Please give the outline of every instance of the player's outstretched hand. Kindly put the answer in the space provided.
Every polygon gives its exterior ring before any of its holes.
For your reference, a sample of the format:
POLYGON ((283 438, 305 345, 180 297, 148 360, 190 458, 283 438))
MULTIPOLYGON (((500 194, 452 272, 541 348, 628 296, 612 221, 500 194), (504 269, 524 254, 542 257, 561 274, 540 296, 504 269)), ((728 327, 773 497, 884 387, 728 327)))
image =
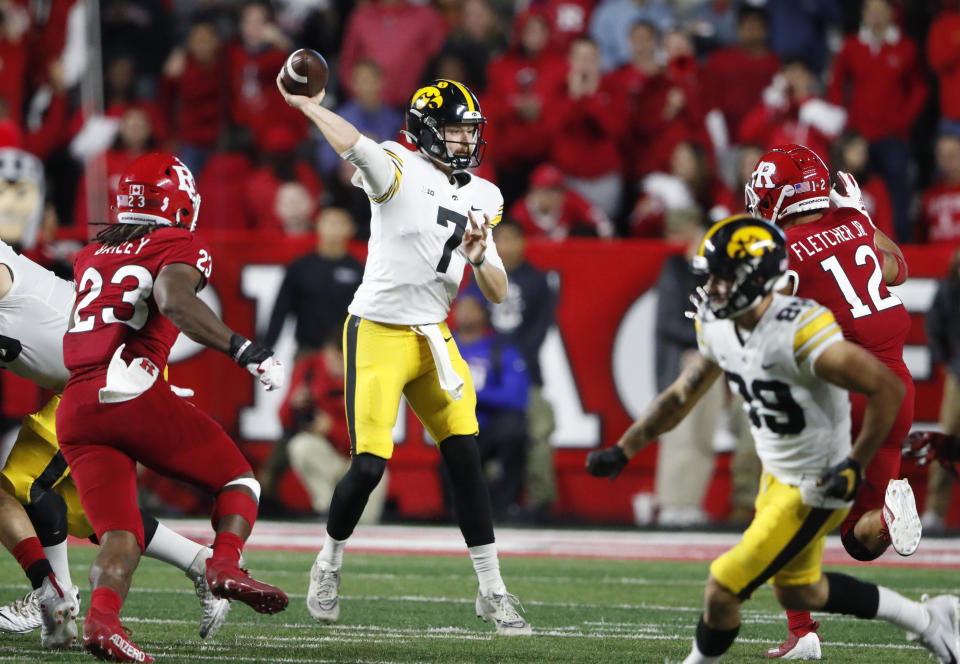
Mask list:
POLYGON ((272 351, 258 343, 249 340, 239 334, 234 333, 231 338, 228 354, 242 367, 243 367, 258 379, 268 392, 283 387, 285 374, 284 365, 275 358, 272 351))
POLYGON ((285 368, 282 362, 278 361, 271 355, 258 364, 250 364, 246 365, 247 370, 256 377, 264 387, 266 391, 271 391, 282 388, 285 383, 285 368))
POLYGON ((849 457, 843 461, 827 470, 821 477, 818 484, 826 497, 836 498, 846 501, 853 501, 863 480, 863 473, 860 463, 849 457))
POLYGON ((487 233, 490 228, 490 218, 488 214, 483 213, 483 220, 481 223, 478 211, 471 209, 468 213, 469 220, 465 232, 462 245, 464 252, 469 260, 473 263, 480 263, 484 256, 487 244, 487 233))
POLYGON ((609 477, 611 481, 615 480, 618 475, 627 464, 629 460, 620 446, 615 445, 606 449, 591 452, 587 457, 586 462, 586 468, 588 473, 596 477, 609 477))
POLYGON ((312 104, 320 105, 325 95, 325 89, 313 97, 309 97, 301 95, 290 94, 284 87, 281 80, 282 72, 277 74, 276 83, 279 91, 288 105, 301 110, 312 104))

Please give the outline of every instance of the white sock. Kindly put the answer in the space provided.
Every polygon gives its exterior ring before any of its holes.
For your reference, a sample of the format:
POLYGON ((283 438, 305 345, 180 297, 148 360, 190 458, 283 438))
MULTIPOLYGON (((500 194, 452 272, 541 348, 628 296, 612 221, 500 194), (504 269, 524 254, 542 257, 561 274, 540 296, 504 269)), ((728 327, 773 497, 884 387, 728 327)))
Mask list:
POLYGON ((155 533, 144 553, 149 557, 165 562, 187 572, 196 556, 205 547, 191 540, 176 533, 162 524, 159 524, 155 533))
POLYGON ((317 560, 323 562, 336 569, 342 568, 343 551, 347 540, 338 540, 334 539, 328 534, 326 534, 324 543, 320 552, 318 553, 317 560))
POLYGON ((479 583, 480 592, 484 595, 497 594, 502 594, 506 592, 505 585, 501 577, 495 542, 490 544, 470 547, 468 549, 479 583))
POLYGON ((720 660, 720 656, 707 656, 701 653, 698 648, 696 643, 696 639, 694 639, 693 645, 690 653, 682 664, 714 664, 720 660))
POLYGON ((879 602, 877 614, 877 618, 887 621, 905 630, 919 634, 928 627, 931 619, 928 611, 921 603, 908 599, 896 592, 882 586, 878 586, 879 596, 879 602))
POLYGON ((73 585, 70 574, 67 547, 67 541, 66 540, 56 545, 42 548, 62 589, 67 590, 73 585))

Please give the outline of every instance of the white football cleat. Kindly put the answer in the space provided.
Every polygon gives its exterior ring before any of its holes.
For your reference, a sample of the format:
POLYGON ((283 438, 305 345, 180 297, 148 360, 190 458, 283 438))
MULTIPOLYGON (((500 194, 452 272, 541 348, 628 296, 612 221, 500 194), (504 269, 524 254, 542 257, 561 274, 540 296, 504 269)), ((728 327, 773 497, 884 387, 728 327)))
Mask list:
POLYGON ((486 622, 494 621, 496 625, 496 633, 507 636, 522 635, 529 635, 533 632, 530 625, 519 613, 516 607, 521 605, 518 598, 510 593, 484 595, 478 591, 475 607, 477 615, 486 622))
POLYGON ((777 658, 785 660, 820 660, 822 656, 820 638, 815 630, 797 638, 792 632, 787 640, 779 646, 766 650, 765 658, 777 658))
POLYGON ((309 588, 306 599, 307 608, 312 617, 319 622, 330 623, 338 621, 340 610, 339 602, 340 570, 332 567, 318 558, 311 567, 309 588))
POLYGON ((51 649, 65 649, 73 647, 76 643, 78 638, 78 631, 76 619, 79 613, 79 589, 75 585, 64 591, 56 581, 55 575, 51 574, 44 579, 37 595, 41 611, 42 622, 41 629, 41 643, 44 648, 51 649))
POLYGON ((194 584, 196 594, 200 602, 202 611, 199 629, 200 638, 214 637, 223 625, 231 606, 230 601, 213 595, 206 577, 206 560, 213 555, 213 551, 208 547, 203 547, 196 556, 185 574, 194 584))
POLYGON ((883 509, 883 518, 894 550, 902 556, 908 556, 914 553, 918 547, 921 539, 922 529, 921 521, 917 511, 913 490, 906 479, 889 480, 886 491, 883 509))
POLYGON ((22 634, 28 633, 40 627, 43 622, 38 596, 39 588, 29 592, 22 598, 18 599, 7 605, 0 607, 0 632, 22 634))
POLYGON ((907 640, 917 640, 934 655, 941 664, 957 664, 960 660, 960 599, 952 595, 942 595, 931 598, 925 594, 920 598, 930 617, 930 622, 927 628, 919 635, 908 633, 907 640))

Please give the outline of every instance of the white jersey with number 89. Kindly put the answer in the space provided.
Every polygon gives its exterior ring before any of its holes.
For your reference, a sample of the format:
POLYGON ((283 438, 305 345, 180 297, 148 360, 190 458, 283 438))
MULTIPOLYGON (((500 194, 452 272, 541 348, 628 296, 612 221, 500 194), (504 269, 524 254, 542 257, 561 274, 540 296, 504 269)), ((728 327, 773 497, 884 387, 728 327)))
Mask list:
POLYGON ((765 469, 786 485, 800 486, 802 479, 815 478, 847 456, 851 449, 851 427, 848 391, 815 376, 814 365, 819 355, 832 344, 843 340, 842 332, 830 311, 812 300, 774 294, 772 303, 753 330, 746 332, 736 327, 730 319, 716 319, 697 323, 698 344, 702 355, 718 364, 725 371, 731 391, 743 397, 757 451, 765 469))
MULTIPOLYGON (((359 167, 352 182, 364 189, 371 201, 371 234, 363 279, 349 308, 351 314, 377 322, 402 325, 432 324, 444 321, 461 283, 467 259, 461 245, 470 210, 481 224, 486 213, 494 226, 502 216, 503 197, 494 183, 465 172, 454 173, 455 184, 426 157, 390 140, 378 145, 363 137, 360 145, 341 155, 359 167), (385 183, 379 187, 372 185, 371 181, 385 183)), ((488 231, 485 259, 502 270, 503 266, 492 237, 492 231, 488 231)))

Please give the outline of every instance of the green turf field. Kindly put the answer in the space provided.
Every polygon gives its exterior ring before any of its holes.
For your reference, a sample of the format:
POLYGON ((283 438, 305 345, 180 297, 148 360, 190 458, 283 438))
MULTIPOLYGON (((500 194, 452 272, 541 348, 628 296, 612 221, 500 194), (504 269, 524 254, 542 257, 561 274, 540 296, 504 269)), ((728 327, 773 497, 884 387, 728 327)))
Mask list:
MULTIPOLYGON (((283 587, 291 596, 291 607, 277 616, 260 616, 242 604, 235 604, 227 623, 214 641, 203 641, 196 635, 199 606, 190 583, 180 572, 150 559, 143 560, 122 615, 136 643, 163 662, 519 662, 662 663, 666 660, 682 661, 688 651, 700 605, 707 564, 533 558, 507 558, 502 565, 507 586, 520 597, 535 631, 532 637, 500 638, 474 615, 475 579, 468 557, 348 555, 341 590, 343 598, 340 624, 320 627, 310 619, 303 600, 313 553, 250 551, 245 554, 253 575, 283 587)), ((929 662, 926 652, 905 642, 902 632, 890 626, 842 617, 823 618, 824 661, 839 664, 857 662, 901 664, 929 662)), ((762 588, 747 605, 740 637, 724 661, 763 663, 762 651, 785 635, 785 624, 768 588, 762 588)), ((918 598, 922 593, 960 592, 960 573, 955 571, 906 569, 863 566, 853 572, 918 598)), ((57 655, 40 649, 38 632, 28 635, 0 635, 0 660, 22 662, 94 661, 80 650, 57 655)), ((4 604, 26 592, 22 572, 10 556, 0 556, 0 599, 4 604)), ((94 548, 73 548, 73 574, 81 583, 84 603, 90 597, 85 578, 94 548)))

